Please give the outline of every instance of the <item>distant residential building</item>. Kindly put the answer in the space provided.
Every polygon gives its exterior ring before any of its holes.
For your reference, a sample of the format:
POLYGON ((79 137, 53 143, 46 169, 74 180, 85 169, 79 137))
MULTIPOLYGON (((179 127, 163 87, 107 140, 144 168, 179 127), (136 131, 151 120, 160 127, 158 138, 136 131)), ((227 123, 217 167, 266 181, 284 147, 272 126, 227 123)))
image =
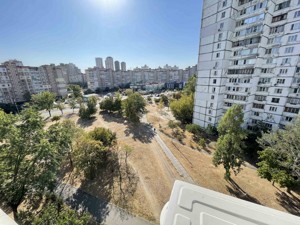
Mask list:
POLYGON ((103 59, 99 57, 95 58, 96 63, 96 67, 100 68, 100 69, 104 68, 103 65, 103 59))
POLYGON ((299 56, 300 48, 300 0, 272 1, 262 0, 254 1, 250 0, 222 1, 203 0, 203 9, 197 80, 197 90, 195 95, 194 122, 204 127, 209 125, 216 126, 228 108, 235 104, 243 105, 244 112, 244 128, 252 129, 259 121, 271 129, 281 128, 293 121, 300 111, 300 60, 299 56))
POLYGON ((115 71, 120 71, 120 62, 118 61, 116 61, 114 62, 115 66, 115 71))
POLYGON ((109 69, 114 70, 114 63, 113 58, 109 56, 109 57, 106 58, 105 63, 106 69, 109 69))
POLYGON ((121 69, 122 71, 126 71, 126 63, 125 62, 121 62, 121 69))
POLYGON ((67 84, 82 83, 83 83, 83 79, 81 71, 75 64, 71 63, 67 64, 61 64, 57 66, 57 67, 61 69, 63 73, 63 77, 65 80, 67 84))

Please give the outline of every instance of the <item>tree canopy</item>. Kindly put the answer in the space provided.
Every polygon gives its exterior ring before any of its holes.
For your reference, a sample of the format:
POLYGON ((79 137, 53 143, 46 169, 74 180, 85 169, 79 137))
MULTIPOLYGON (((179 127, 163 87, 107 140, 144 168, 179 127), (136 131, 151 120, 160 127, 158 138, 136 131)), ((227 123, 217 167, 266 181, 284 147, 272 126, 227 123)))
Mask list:
POLYGON ((0 110, 0 142, 3 142, 0 146, 0 156, 1 160, 0 167, 0 196, 3 196, 3 200, 15 211, 21 202, 26 199, 30 199, 30 196, 42 195, 45 190, 50 191, 55 187, 56 177, 57 173, 65 152, 64 148, 61 145, 65 137, 63 132, 58 136, 59 130, 54 124, 47 130, 44 129, 44 121, 37 111, 31 108, 27 108, 18 116, 14 116, 6 114, 0 110))
POLYGON ((138 93, 132 93, 134 94, 130 94, 127 99, 126 99, 122 102, 122 106, 125 117, 126 117, 131 121, 135 123, 139 122, 142 116, 146 111, 146 103, 143 97, 138 93))
POLYGON ((195 93, 196 87, 197 79, 196 75, 194 75, 190 77, 188 81, 183 90, 184 93, 188 95, 193 94, 195 93))
POLYGON ((96 97, 92 96, 94 97, 89 97, 87 102, 87 106, 86 107, 84 103, 81 103, 79 111, 79 114, 80 118, 85 119, 90 119, 92 115, 93 115, 97 112, 97 108, 96 107, 97 101, 96 97))
POLYGON ((274 132, 268 133, 263 133, 262 137, 257 140, 263 150, 259 152, 259 158, 260 162, 256 164, 259 166, 258 171, 259 176, 268 180, 278 183, 280 186, 290 188, 295 185, 300 183, 300 128, 300 118, 297 118, 294 124, 286 126, 285 130, 280 129, 274 132))
POLYGON ((82 91, 80 86, 78 85, 71 84, 73 85, 69 85, 68 89, 72 91, 72 95, 74 95, 71 97, 77 98, 82 97, 82 92, 80 91, 82 91))
POLYGON ((47 110, 49 113, 50 118, 51 116, 51 110, 52 110, 54 106, 55 96, 56 96, 54 93, 47 91, 43 92, 41 92, 37 94, 33 95, 32 96, 32 100, 34 107, 35 107, 40 110, 47 110))
POLYGON ((187 124, 192 123, 193 115, 193 110, 194 100, 193 95, 182 95, 180 99, 172 101, 170 105, 171 110, 175 118, 180 121, 184 124, 187 124))
POLYGON ((241 126, 243 122, 243 110, 241 105, 234 105, 228 109, 224 116, 221 119, 218 126, 219 138, 218 138, 216 151, 214 152, 213 159, 213 164, 216 166, 222 164, 225 170, 224 179, 230 179, 230 169, 232 169, 236 175, 240 170, 241 165, 244 161, 243 156, 243 152, 244 144, 243 140, 247 137, 245 132, 241 126))

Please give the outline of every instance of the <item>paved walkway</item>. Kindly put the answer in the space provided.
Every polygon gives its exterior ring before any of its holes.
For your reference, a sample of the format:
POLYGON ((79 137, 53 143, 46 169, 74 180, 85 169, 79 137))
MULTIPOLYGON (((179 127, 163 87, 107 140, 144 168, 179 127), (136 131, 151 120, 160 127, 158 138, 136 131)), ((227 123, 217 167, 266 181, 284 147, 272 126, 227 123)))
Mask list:
POLYGON ((96 197, 89 194, 83 191, 68 184, 61 184, 56 188, 56 193, 62 197, 69 206, 75 209, 80 210, 85 210, 91 214, 97 222, 103 223, 106 225, 154 225, 147 221, 142 218, 138 217, 132 215, 126 211, 114 205, 96 197))

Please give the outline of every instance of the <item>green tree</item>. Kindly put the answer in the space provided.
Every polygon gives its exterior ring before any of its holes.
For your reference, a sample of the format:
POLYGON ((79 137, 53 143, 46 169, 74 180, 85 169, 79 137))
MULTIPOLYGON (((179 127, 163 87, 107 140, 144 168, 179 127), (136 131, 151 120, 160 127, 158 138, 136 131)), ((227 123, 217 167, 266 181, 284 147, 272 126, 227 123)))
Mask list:
POLYGON ((225 114, 221 119, 218 126, 219 138, 218 138, 216 151, 214 152, 213 159, 213 164, 216 166, 222 164, 226 172, 225 173, 224 177, 226 180, 230 179, 230 169, 234 170, 235 176, 239 172, 242 164, 244 162, 243 157, 243 152, 244 144, 243 140, 247 137, 245 131, 241 127, 243 120, 243 110, 241 105, 233 105, 225 114))
POLYGON ((47 110, 49 113, 50 118, 51 116, 51 110, 53 109, 54 105, 55 98, 55 94, 51 92, 47 91, 39 93, 38 94, 32 95, 32 101, 35 107, 40 110, 47 110))
POLYGON ((72 91, 72 97, 77 98, 82 97, 82 90, 80 86, 78 85, 69 85, 68 89, 72 91))
POLYGON ((73 114, 74 112, 75 107, 76 109, 77 102, 75 98, 71 98, 69 102, 69 104, 71 108, 72 110, 73 108, 73 114))
POLYGON ((164 105, 164 106, 168 106, 169 104, 169 100, 167 96, 163 94, 161 94, 160 101, 162 101, 164 105))
POLYGON ((0 167, 0 196, 2 196, 2 200, 12 207, 13 211, 16 212, 18 207, 23 200, 28 199, 30 200, 32 196, 42 195, 45 190, 50 191, 54 189, 59 166, 63 157, 62 157, 57 139, 51 139, 50 133, 44 129, 44 121, 37 111, 31 108, 23 110, 20 116, 12 116, 0 111, 0 142, 2 143, 0 146, 0 156, 1 160, 0 167))
POLYGON ((129 95, 127 99, 122 102, 122 106, 124 113, 125 116, 131 121, 135 123, 139 122, 142 116, 146 111, 146 103, 143 97, 138 93, 134 93, 130 95, 129 95))
POLYGON ((113 111, 114 105, 114 100, 112 96, 110 97, 108 97, 101 101, 99 105, 101 110, 104 110, 109 112, 113 111))
POLYGON ((190 77, 187 83, 184 88, 184 90, 183 90, 185 94, 190 95, 190 94, 194 94, 195 92, 196 87, 197 79, 196 75, 194 75, 190 77))
POLYGON ((172 101, 170 105, 171 110, 175 118, 180 121, 184 124, 192 123, 193 114, 193 110, 194 100, 192 95, 183 95, 180 99, 176 101, 172 101))
POLYGON ((97 103, 97 99, 94 97, 90 97, 87 102, 87 106, 86 107, 84 103, 80 104, 79 113, 79 117, 83 119, 90 119, 92 115, 94 115, 97 111, 96 105, 97 103))
POLYGON ((289 188, 288 190, 295 185, 300 184, 300 168, 299 164, 300 160, 300 148, 299 150, 300 142, 300 118, 297 118, 294 124, 286 126, 286 130, 278 130, 274 132, 268 133, 263 133, 262 137, 257 140, 263 150, 259 152, 259 158, 260 162, 256 164, 259 166, 258 171, 259 176, 273 182, 277 182, 280 186, 289 188))
POLYGON ((100 127, 96 128, 93 131, 89 132, 89 136, 93 139, 99 141, 101 141, 104 146, 111 147, 115 145, 116 143, 117 138, 116 137, 116 133, 115 133, 108 129, 100 127))
POLYGON ((56 108, 60 110, 62 115, 63 115, 63 110, 65 109, 65 105, 61 102, 59 102, 56 104, 56 108))

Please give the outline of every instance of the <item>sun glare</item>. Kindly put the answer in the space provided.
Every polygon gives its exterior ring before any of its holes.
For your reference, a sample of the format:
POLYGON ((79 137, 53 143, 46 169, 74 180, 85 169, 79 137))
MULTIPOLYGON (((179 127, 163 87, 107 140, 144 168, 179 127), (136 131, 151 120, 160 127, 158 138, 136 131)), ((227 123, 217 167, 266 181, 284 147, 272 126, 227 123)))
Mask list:
POLYGON ((91 0, 93 1, 95 5, 99 6, 104 10, 114 11, 119 9, 125 6, 125 4, 129 1, 127 0, 91 0))

